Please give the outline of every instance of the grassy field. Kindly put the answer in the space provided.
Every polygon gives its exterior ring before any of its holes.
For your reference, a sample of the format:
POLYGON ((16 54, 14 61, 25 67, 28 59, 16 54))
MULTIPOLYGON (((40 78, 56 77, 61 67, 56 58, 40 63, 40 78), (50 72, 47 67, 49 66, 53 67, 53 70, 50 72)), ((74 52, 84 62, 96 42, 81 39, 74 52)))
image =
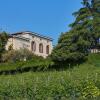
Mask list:
POLYGON ((100 58, 98 54, 96 55, 91 55, 89 56, 89 60, 85 63, 78 66, 78 65, 76 66, 72 69, 68 69, 60 71, 55 71, 57 70, 52 71, 42 72, 29 72, 21 74, 11 75, 4 75, 0 76, 0 100, 100 100, 100 62, 100 58))

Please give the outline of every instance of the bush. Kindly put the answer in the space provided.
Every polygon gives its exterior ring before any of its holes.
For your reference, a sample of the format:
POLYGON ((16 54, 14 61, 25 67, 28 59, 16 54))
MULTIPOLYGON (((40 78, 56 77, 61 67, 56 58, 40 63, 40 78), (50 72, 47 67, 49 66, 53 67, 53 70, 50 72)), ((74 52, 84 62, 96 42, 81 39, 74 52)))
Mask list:
POLYGON ((43 59, 42 57, 34 56, 33 55, 32 59, 25 61, 19 61, 11 62, 11 61, 3 63, 0 63, 0 75, 5 74, 13 74, 26 72, 31 71, 45 71, 49 69, 51 66, 52 68, 53 62, 49 59, 43 59))
POLYGON ((10 62, 23 61, 29 60, 33 58, 37 58, 37 56, 35 56, 32 52, 27 49, 21 49, 19 50, 12 50, 5 52, 2 56, 2 61, 5 62, 10 62))

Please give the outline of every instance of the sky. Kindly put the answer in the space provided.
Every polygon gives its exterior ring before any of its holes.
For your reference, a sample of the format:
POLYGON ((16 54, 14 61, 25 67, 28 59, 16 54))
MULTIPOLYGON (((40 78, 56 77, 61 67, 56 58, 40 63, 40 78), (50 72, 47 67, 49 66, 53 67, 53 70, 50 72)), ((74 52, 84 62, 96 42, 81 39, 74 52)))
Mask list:
POLYGON ((53 38, 53 43, 54 45, 57 44, 57 41, 61 33, 61 32, 65 32, 69 30, 69 29, 68 25, 74 21, 75 19, 72 15, 72 13, 76 11, 82 6, 81 3, 82 0, 0 0, 0 31, 5 31, 11 34, 11 33, 23 31, 30 31, 38 33, 45 36, 49 36, 49 37, 53 38))

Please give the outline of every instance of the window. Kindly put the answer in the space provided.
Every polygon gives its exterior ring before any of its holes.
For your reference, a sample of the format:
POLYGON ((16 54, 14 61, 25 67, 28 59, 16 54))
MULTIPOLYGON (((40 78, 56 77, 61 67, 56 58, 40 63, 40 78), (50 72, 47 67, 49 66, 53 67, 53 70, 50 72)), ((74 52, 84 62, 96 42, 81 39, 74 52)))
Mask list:
POLYGON ((35 52, 36 50, 36 44, 33 40, 31 43, 31 50, 35 52))
POLYGON ((47 45, 46 48, 46 54, 49 54, 49 45, 47 45))
POLYGON ((41 42, 39 45, 39 52, 42 53, 43 53, 43 44, 41 42))

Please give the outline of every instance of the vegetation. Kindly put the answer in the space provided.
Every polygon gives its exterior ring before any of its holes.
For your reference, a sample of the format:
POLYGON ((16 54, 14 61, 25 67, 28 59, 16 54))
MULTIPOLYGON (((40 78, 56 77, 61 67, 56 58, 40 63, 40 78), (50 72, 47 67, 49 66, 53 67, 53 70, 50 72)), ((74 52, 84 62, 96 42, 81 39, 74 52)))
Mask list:
POLYGON ((24 61, 11 62, 1 63, 0 66, 0 75, 2 75, 7 74, 5 75, 10 74, 14 74, 26 72, 32 71, 36 72, 37 71, 45 71, 49 70, 49 68, 53 66, 54 63, 49 59, 45 59, 37 57, 36 59, 36 57, 30 60, 24 61))
MULTIPOLYGON (((33 59, 28 61, 24 61, 13 63, 14 62, 10 63, 11 62, 5 63, 1 63, 0 66, 0 71, 1 73, 7 71, 12 71, 16 72, 20 71, 24 72, 24 70, 27 71, 31 70, 30 71, 32 70, 35 71, 39 71, 43 70, 41 71, 46 70, 50 67, 48 66, 52 66, 53 64, 54 63, 50 60, 46 60, 38 59, 37 60, 33 59)), ((10 72, 9 73, 10 75, 10 72)))
POLYGON ((93 4, 92 7, 93 5, 93 11, 92 9, 93 13, 93 20, 94 18, 93 23, 94 30, 92 31, 96 34, 96 38, 100 37, 100 0, 92 0, 93 4))
POLYGON ((5 45, 7 41, 8 37, 7 33, 5 32, 1 32, 0 35, 0 61, 1 63, 1 59, 2 53, 3 53, 5 49, 5 45))
POLYGON ((97 66, 96 63, 99 63, 100 65, 100 59, 98 61, 95 59, 100 58, 100 55, 100 54, 93 54, 89 56, 89 61, 88 59, 87 63, 77 66, 72 69, 61 71, 56 71, 38 72, 31 72, 15 75, 6 75, 8 76, 2 75, 0 78, 0 99, 3 100, 34 100, 74 100, 99 100, 100 98, 100 66, 97 66))
POLYGON ((96 54, 90 54, 90 49, 95 47, 99 48, 100 42, 98 42, 100 30, 100 0, 83 0, 82 5, 83 3, 83 8, 80 8, 78 12, 73 13, 76 19, 71 25, 70 23, 71 30, 68 32, 62 33, 58 41, 57 45, 54 49, 51 55, 46 59, 37 56, 33 54, 33 53, 26 49, 21 49, 16 51, 12 49, 12 45, 9 46, 9 50, 5 52, 5 45, 7 41, 8 35, 4 32, 3 31, 0 35, 0 89, 0 100, 99 100, 100 98, 100 53, 96 54), (80 63, 84 61, 86 62, 84 63, 80 63))
POLYGON ((86 60, 87 57, 90 51, 89 51, 90 49, 95 47, 95 48, 99 47, 99 40, 98 38, 100 37, 99 33, 100 35, 100 27, 99 29, 100 25, 100 0, 83 0, 82 5, 83 3, 83 7, 79 9, 80 10, 72 14, 74 15, 76 19, 75 20, 71 25, 70 23, 71 30, 69 32, 63 33, 61 35, 58 41, 58 44, 54 49, 51 56, 53 60, 53 61, 57 62, 57 65, 60 61, 60 63, 64 62, 62 63, 70 63, 68 64, 76 63, 80 63, 82 61, 86 60))
MULTIPOLYGON (((2 61, 5 62, 12 62, 25 61, 33 59, 37 59, 40 57, 38 57, 32 53, 32 52, 27 49, 24 48, 23 50, 22 48, 19 50, 9 50, 2 54, 2 61)), ((39 58, 44 59, 42 57, 39 58)))
POLYGON ((25 72, 32 71, 42 71, 40 70, 44 71, 49 69, 48 68, 54 64, 51 60, 50 58, 45 59, 42 57, 37 56, 35 55, 30 51, 26 49, 21 49, 19 50, 13 50, 7 51, 2 54, 2 62, 0 64, 0 75, 5 74, 13 74, 25 72))

